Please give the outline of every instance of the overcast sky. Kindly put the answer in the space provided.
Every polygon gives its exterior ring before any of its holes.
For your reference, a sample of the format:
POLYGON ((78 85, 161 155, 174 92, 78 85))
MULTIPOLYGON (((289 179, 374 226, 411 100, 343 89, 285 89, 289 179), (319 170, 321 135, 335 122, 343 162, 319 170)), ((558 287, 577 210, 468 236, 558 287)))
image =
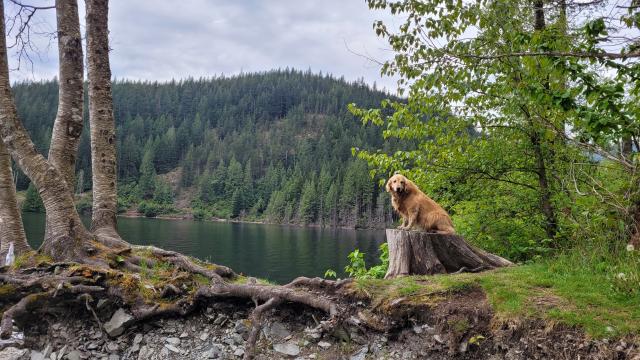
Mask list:
MULTIPOLYGON (((395 79, 381 77, 379 65, 353 52, 382 61, 392 56, 389 46, 375 35, 372 26, 374 20, 393 21, 386 14, 369 10, 364 0, 137 0, 111 0, 109 21, 110 31, 112 73, 117 78, 165 80, 246 72, 254 72, 287 67, 342 76, 349 80, 364 78, 365 82, 395 91, 395 79)), ((55 40, 50 43, 43 36, 38 42, 39 54, 34 57, 33 69, 25 64, 11 74, 13 80, 53 78, 57 73, 57 51, 55 40)), ((36 20, 36 29, 43 32, 54 31, 55 15, 53 10, 41 13, 36 20)), ((52 5, 53 1, 31 0, 31 4, 52 5)), ((81 23, 84 23, 84 3, 80 1, 81 23)), ((7 5, 7 14, 15 9, 7 5)), ((14 57, 12 69, 17 65, 14 57)))

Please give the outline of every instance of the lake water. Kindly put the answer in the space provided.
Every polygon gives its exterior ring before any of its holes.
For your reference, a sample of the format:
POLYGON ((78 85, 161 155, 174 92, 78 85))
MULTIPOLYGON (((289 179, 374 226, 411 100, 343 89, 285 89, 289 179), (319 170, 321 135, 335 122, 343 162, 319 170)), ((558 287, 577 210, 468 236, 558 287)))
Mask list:
MULTIPOLYGON (((334 269, 341 275, 347 260, 347 255, 356 248, 365 253, 366 266, 377 264, 378 247, 385 239, 384 231, 378 230, 325 229, 312 227, 298 227, 274 225, 240 223, 208 222, 185 220, 170 220, 139 218, 118 218, 118 231, 124 239, 133 244, 144 245, 153 245, 169 250, 173 250, 205 260, 231 267, 235 271, 281 283, 287 282, 298 276, 323 276, 326 269, 334 269)), ((39 247, 44 234, 44 214, 24 213, 23 218, 29 242, 35 248, 39 247)), ((85 223, 91 219, 84 218, 85 223)))

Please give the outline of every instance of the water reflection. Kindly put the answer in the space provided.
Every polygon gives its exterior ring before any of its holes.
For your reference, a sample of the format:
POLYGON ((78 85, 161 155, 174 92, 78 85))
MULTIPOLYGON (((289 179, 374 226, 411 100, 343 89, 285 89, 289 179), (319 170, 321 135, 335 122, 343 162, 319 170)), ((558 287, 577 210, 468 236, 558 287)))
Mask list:
MULTIPOLYGON (((374 230, 328 229, 255 224, 200 222, 184 220, 166 220, 139 218, 118 218, 118 229, 123 238, 134 244, 158 246, 169 250, 173 250, 231 267, 236 271, 281 283, 286 282, 298 276, 322 276, 327 269, 334 269, 340 274, 347 262, 347 255, 357 247, 364 253, 367 265, 377 264, 378 247, 384 240, 384 231, 374 230)), ((42 214, 24 213, 23 218, 28 238, 32 246, 39 246, 44 234, 44 218, 42 214)), ((83 218, 85 223, 91 219, 83 218)))

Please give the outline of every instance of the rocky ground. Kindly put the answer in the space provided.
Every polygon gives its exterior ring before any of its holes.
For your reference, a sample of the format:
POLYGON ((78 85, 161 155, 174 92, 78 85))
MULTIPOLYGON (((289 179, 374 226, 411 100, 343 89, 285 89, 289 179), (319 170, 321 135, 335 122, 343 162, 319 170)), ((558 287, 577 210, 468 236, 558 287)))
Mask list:
MULTIPOLYGON (((590 339, 578 330, 560 326, 551 326, 541 321, 506 322, 497 326, 485 301, 478 301, 476 293, 429 308, 425 307, 395 313, 394 326, 383 331, 367 330, 357 326, 337 328, 332 334, 321 334, 317 321, 322 319, 322 314, 298 306, 290 307, 282 306, 268 313, 259 343, 257 359, 493 359, 640 359, 638 344, 630 339, 590 339)), ((136 359, 240 359, 244 354, 249 327, 248 319, 252 304, 220 303, 210 305, 186 318, 160 319, 142 324, 130 324, 131 319, 126 310, 102 303, 97 310, 99 317, 109 321, 100 324, 82 308, 65 310, 55 315, 41 317, 23 326, 23 332, 15 331, 12 339, 0 341, 0 359, 60 360, 101 359, 115 360, 136 359)), ((355 306, 367 313, 367 304, 359 302, 355 306)))

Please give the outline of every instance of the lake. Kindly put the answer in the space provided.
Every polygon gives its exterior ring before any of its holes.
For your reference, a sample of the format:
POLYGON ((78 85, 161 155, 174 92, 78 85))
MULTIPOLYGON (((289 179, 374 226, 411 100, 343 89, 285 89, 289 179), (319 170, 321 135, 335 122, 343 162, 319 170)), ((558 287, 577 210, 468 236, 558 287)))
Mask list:
MULTIPOLYGON (((172 220, 141 218, 120 218, 118 220, 118 230, 122 237, 130 243, 140 245, 153 245, 169 250, 173 250, 205 260, 230 267, 238 272, 284 284, 298 276, 323 276, 327 269, 335 269, 342 277, 344 267, 347 263, 347 255, 356 248, 365 253, 365 260, 368 266, 378 263, 378 247, 386 238, 383 230, 359 230, 242 223, 212 222, 185 220, 172 220)), ((39 247, 42 241, 44 232, 44 214, 23 213, 23 220, 29 243, 35 248, 39 247)), ((91 219, 83 218, 86 224, 91 219)))

